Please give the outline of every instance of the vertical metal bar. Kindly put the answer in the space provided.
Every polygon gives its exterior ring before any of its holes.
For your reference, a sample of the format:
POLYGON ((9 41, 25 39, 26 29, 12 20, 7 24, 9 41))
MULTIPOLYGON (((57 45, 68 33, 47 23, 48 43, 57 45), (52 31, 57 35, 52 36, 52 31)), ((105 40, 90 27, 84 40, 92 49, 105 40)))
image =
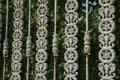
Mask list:
POLYGON ((84 52, 86 56, 86 80, 89 80, 89 59, 91 47, 90 46, 90 35, 89 31, 85 31, 84 42, 84 46, 85 44, 84 48, 84 52))
POLYGON ((27 63, 27 67, 26 80, 29 80, 29 76, 30 78, 29 74, 30 70, 29 72, 30 62, 30 58, 32 50, 31 49, 32 45, 31 34, 30 36, 31 30, 31 0, 29 0, 29 10, 28 23, 28 35, 26 45, 27 45, 26 48, 27 46, 26 51, 27 63))
POLYGON ((4 58, 3 62, 4 60, 3 67, 3 80, 5 80, 6 68, 6 58, 4 58))
POLYGON ((56 71, 57 67, 56 69, 57 64, 58 50, 58 45, 57 32, 57 0, 55 0, 54 7, 54 28, 53 41, 53 50, 52 48, 54 59, 54 72, 53 76, 54 74, 53 80, 56 80, 56 71))
POLYGON ((89 64, 88 66, 89 57, 90 56, 86 55, 86 80, 89 80, 89 64))
POLYGON ((57 31, 56 33, 57 29, 57 0, 55 0, 54 7, 54 34, 57 34, 57 31))
POLYGON ((86 56, 86 80, 89 80, 89 62, 90 48, 90 38, 89 25, 89 0, 86 0, 86 29, 84 39, 84 46, 85 44, 84 48, 84 52, 86 56))
POLYGON ((6 0, 6 26, 5 33, 5 37, 3 45, 3 60, 4 58, 3 62, 4 60, 3 65, 3 80, 5 80, 6 68, 6 60, 8 56, 8 14, 9 10, 8 12, 9 8, 8 9, 9 5, 9 0, 6 0))
POLYGON ((89 19, 89 0, 86 0, 86 31, 90 30, 89 29, 89 21, 88 23, 89 19))
POLYGON ((8 30, 8 12, 9 0, 5 0, 7 1, 6 12, 6 30, 5 37, 7 40, 8 30))
POLYGON ((56 80, 56 72, 57 66, 56 68, 57 64, 57 58, 58 57, 54 56, 54 76, 53 80, 56 80))
POLYGON ((28 19, 29 17, 28 26, 28 37, 30 37, 31 29, 31 0, 29 0, 29 15, 28 19))
POLYGON ((8 55, 8 45, 9 47, 8 43, 8 39, 5 39, 3 45, 3 62, 4 60, 3 65, 3 80, 5 80, 6 70, 6 62, 8 55))
POLYGON ((29 80, 29 68, 30 60, 31 59, 27 58, 27 71, 26 76, 26 80, 29 80))

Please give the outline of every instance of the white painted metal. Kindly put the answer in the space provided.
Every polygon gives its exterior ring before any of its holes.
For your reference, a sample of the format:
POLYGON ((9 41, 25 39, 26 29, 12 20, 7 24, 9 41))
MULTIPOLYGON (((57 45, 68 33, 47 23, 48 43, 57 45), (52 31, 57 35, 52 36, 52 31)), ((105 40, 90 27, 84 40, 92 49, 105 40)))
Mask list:
POLYGON ((22 21, 23 15, 23 9, 22 11, 23 7, 23 4, 24 0, 14 0, 14 11, 15 9, 14 14, 14 20, 13 24, 14 28, 12 29, 14 29, 13 36, 13 40, 14 40, 12 44, 13 48, 12 50, 13 50, 12 58, 12 62, 11 66, 12 70, 12 74, 10 78, 10 80, 21 80, 21 74, 20 76, 22 64, 21 62, 22 58, 22 52, 21 54, 22 47, 22 43, 23 31, 22 33, 23 26, 22 28, 23 24, 23 19, 22 21))
MULTIPOLYGON (((114 0, 99 0, 99 3, 101 7, 99 8, 100 20, 99 26, 98 28, 100 33, 99 37, 100 47, 101 48, 98 55, 100 62, 98 66, 99 71, 100 80, 114 80, 116 67, 114 63, 113 62, 115 58, 115 52, 113 48, 114 46, 115 36, 113 32, 115 28, 115 22, 113 21, 114 17, 115 7, 111 4, 113 4, 114 0)), ((65 33, 66 37, 64 43, 65 41, 65 51, 64 58, 66 62, 64 65, 65 72, 65 76, 64 80, 78 80, 77 76, 78 74, 77 70, 79 69, 77 61, 79 56, 78 55, 77 48, 78 38, 76 37, 78 34, 78 29, 79 31, 77 24, 79 16, 77 12, 78 8, 78 1, 76 0, 66 0, 65 9, 66 10, 65 17, 66 22, 64 23, 66 24, 65 29, 65 33)), ((37 14, 37 29, 38 27, 36 34, 37 38, 36 43, 36 48, 37 52, 35 57, 37 62, 35 65, 36 75, 35 80, 47 80, 46 73, 47 75, 47 58, 48 60, 47 45, 48 43, 46 38, 48 33, 47 28, 48 16, 47 18, 48 10, 48 5, 47 7, 48 1, 46 0, 38 0, 37 3, 38 3, 37 14)), ((20 75, 21 71, 22 63, 21 64, 22 56, 22 52, 21 54, 22 47, 22 43, 23 31, 22 33, 23 25, 23 19, 22 21, 23 15, 23 6, 24 0, 14 0, 14 10, 15 8, 14 15, 14 20, 13 24, 14 28, 13 37, 12 47, 13 52, 12 57, 12 62, 11 66, 12 70, 12 74, 10 78, 10 80, 22 80, 20 75)), ((84 40, 84 51, 86 54, 86 80, 89 80, 89 68, 88 64, 90 52, 90 41, 89 22, 89 9, 88 11, 89 5, 89 0, 86 0, 86 28, 84 40)), ((57 28, 57 0, 55 0, 54 13, 54 25, 53 44, 53 50, 52 48, 54 59, 54 73, 53 80, 56 80, 56 68, 58 52, 58 47, 57 28)), ((27 44, 26 54, 27 58, 27 71, 26 80, 29 80, 29 74, 30 70, 29 69, 30 63, 29 63, 32 50, 31 49, 32 42, 30 32, 31 34, 31 0, 29 0, 29 18, 27 44)), ((6 13, 6 22, 5 37, 3 47, 3 56, 4 60, 3 71, 3 80, 5 80, 6 64, 6 59, 8 56, 8 14, 9 0, 7 0, 6 13)), ((0 21, 0 41, 1 41, 1 33, 2 23, 0 21)), ((0 20, 1 21, 2 18, 1 13, 1 9, 0 11, 0 20)), ((1 0, 0 1, 0 10, 1 8, 1 0)))
POLYGON ((78 21, 78 17, 79 17, 77 12, 76 12, 78 8, 79 5, 78 4, 77 0, 67 0, 66 5, 65 3, 65 8, 66 12, 65 17, 66 22, 65 31, 66 38, 65 39, 65 46, 66 52, 65 50, 64 58, 66 62, 64 65, 65 72, 65 76, 64 80, 78 80, 76 76, 78 75, 78 71, 77 73, 78 67, 78 62, 77 64, 78 57, 78 53, 76 49, 77 49, 77 46, 78 38, 76 37, 78 33, 78 29, 77 25, 76 25, 78 21))
POLYGON ((36 60, 37 62, 35 66, 36 71, 36 75, 35 80, 47 80, 46 73, 47 73, 46 68, 47 70, 47 63, 46 63, 48 56, 47 51, 46 53, 47 47, 47 39, 46 39, 48 32, 47 31, 47 27, 46 29, 48 20, 47 16, 48 10, 48 5, 47 7, 48 1, 46 0, 38 0, 38 4, 37 15, 38 15, 37 22, 38 26, 37 24, 38 31, 37 29, 36 35, 38 39, 36 42, 36 47, 37 45, 36 49, 37 51, 36 56, 36 60))
POLYGON ((99 27, 99 31, 101 34, 99 36, 100 45, 99 45, 101 49, 100 48, 99 54, 99 58, 100 62, 98 66, 100 73, 99 71, 100 80, 114 80, 115 74, 114 72, 116 67, 114 63, 113 62, 115 58, 115 51, 113 50, 114 44, 113 42, 115 41, 115 34, 114 36, 113 32, 115 28, 115 22, 113 21, 114 17, 115 7, 112 5, 114 0, 99 0, 99 3, 101 7, 99 8, 100 20, 101 20, 98 29, 99 27))

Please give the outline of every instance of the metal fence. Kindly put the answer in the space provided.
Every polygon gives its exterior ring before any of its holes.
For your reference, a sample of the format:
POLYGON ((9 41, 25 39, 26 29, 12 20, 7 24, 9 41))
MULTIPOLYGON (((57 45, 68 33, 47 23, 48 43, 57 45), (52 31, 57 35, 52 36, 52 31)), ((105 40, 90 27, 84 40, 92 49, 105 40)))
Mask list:
POLYGON ((115 51, 113 50, 114 46, 115 36, 113 32, 115 28, 114 15, 115 9, 114 4, 114 0, 98 0, 100 1, 92 0, 88 0, 84 1, 80 0, 38 0, 6 0, 2 1, 0 0, 0 48, 1 46, 0 53, 1 53, 0 58, 0 71, 1 73, 0 80, 115 80, 119 80, 119 78, 116 78, 114 72, 115 72, 115 68, 117 64, 115 65, 114 61, 120 57, 115 57, 115 51))

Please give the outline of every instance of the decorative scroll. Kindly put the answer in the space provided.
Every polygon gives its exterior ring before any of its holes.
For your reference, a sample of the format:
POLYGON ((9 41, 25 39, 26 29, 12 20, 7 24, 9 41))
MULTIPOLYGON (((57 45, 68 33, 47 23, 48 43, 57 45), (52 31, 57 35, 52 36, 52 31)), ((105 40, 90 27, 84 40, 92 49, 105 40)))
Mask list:
POLYGON ((2 4, 1 0, 0 1, 0 49, 2 45, 1 43, 2 39, 2 4))
POLYGON ((64 65, 65 73, 65 79, 63 80, 77 80, 77 77, 76 77, 78 74, 77 69, 78 71, 78 63, 76 63, 78 59, 78 53, 76 49, 77 47, 78 38, 76 37, 78 33, 78 28, 76 24, 77 24, 79 15, 78 14, 76 11, 77 11, 79 5, 78 4, 77 0, 67 0, 66 4, 65 5, 65 9, 67 13, 65 15, 66 25, 65 29, 65 33, 67 37, 65 39, 65 46, 66 52, 65 50, 64 58, 66 62, 64 65))
POLYGON ((48 20, 47 16, 48 8, 47 6, 48 2, 47 0, 38 0, 38 4, 37 15, 38 15, 37 22, 38 26, 37 24, 38 31, 37 29, 36 35, 38 39, 36 42, 36 46, 37 46, 36 50, 37 50, 36 56, 36 60, 37 62, 35 66, 36 70, 36 75, 35 80, 47 80, 46 73, 47 65, 46 60, 47 62, 48 55, 46 51, 47 47, 47 41, 46 36, 47 38, 47 32, 48 34, 47 30, 46 25, 47 27, 46 23, 47 25, 48 20))
POLYGON ((21 60, 22 60, 22 56, 21 49, 22 51, 21 45, 22 47, 22 40, 21 42, 23 35, 23 31, 22 33, 23 26, 22 28, 23 24, 23 19, 22 21, 23 15, 23 9, 22 11, 23 7, 23 2, 25 1, 21 0, 14 0, 14 10, 15 8, 14 15, 14 19, 15 19, 13 23, 14 26, 13 39, 14 40, 12 44, 13 48, 12 61, 11 67, 12 69, 12 74, 10 80, 21 80, 21 75, 20 74, 22 65, 21 60))
POLYGON ((100 46, 101 50, 99 52, 99 59, 101 63, 99 63, 98 67, 100 71, 99 76, 102 78, 99 80, 114 80, 113 78, 115 77, 115 73, 114 72, 116 67, 114 63, 113 62, 115 58, 115 52, 112 48, 114 47, 114 43, 113 43, 115 40, 115 36, 112 32, 114 31, 115 27, 115 22, 113 21, 114 17, 113 13, 115 12, 115 8, 116 7, 112 6, 114 0, 99 0, 99 5, 100 3, 101 7, 99 10, 100 17, 101 21, 99 25, 99 31, 101 34, 99 36, 100 46))

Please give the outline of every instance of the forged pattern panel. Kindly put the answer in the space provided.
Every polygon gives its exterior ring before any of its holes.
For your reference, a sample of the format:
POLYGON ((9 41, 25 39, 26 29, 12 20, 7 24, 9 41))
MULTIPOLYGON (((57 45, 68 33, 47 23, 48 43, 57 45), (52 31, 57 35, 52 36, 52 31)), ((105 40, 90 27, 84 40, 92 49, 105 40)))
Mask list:
POLYGON ((78 4, 77 0, 67 0, 66 4, 65 5, 66 14, 65 15, 66 24, 65 29, 65 34, 67 37, 65 39, 65 46, 66 52, 65 50, 64 58, 66 62, 64 65, 65 72, 65 76, 64 80, 77 80, 77 77, 76 77, 78 74, 77 69, 78 71, 78 62, 77 64, 78 57, 78 53, 76 49, 77 47, 78 38, 76 37, 78 33, 78 29, 77 25, 76 25, 78 21, 78 17, 79 17, 77 12, 76 12, 78 8, 78 4))
POLYGON ((37 29, 36 35, 38 39, 37 41, 36 39, 36 47, 37 45, 36 49, 37 51, 36 56, 36 60, 37 62, 35 66, 36 71, 36 75, 35 80, 47 80, 46 73, 47 73, 46 68, 47 70, 47 65, 46 60, 47 62, 48 55, 46 51, 47 47, 47 39, 46 38, 48 33, 47 30, 46 25, 47 27, 46 23, 47 25, 48 20, 47 16, 48 8, 47 6, 48 2, 47 0, 38 0, 38 4, 37 15, 38 15, 37 22, 38 26, 37 24, 38 31, 37 29))
POLYGON ((25 1, 21 0, 14 0, 14 11, 15 9, 14 14, 14 20, 13 24, 14 28, 12 29, 14 29, 13 36, 13 40, 14 40, 12 44, 13 48, 12 50, 13 50, 12 58, 12 62, 11 66, 12 70, 12 74, 10 78, 10 80, 21 80, 21 74, 20 76, 22 64, 21 62, 22 58, 22 53, 21 52, 22 48, 22 44, 23 32, 22 33, 23 26, 22 28, 23 24, 23 19, 22 21, 23 15, 23 9, 22 11, 23 7, 23 2, 25 1))
MULTIPOLYGON (((24 80, 22 79, 31 80, 69 80, 77 80, 81 79, 86 80, 114 80, 120 77, 115 74, 116 67, 118 64, 115 65, 114 61, 116 57, 116 53, 114 49, 113 49, 115 45, 114 42, 116 38, 115 34, 113 33, 115 29, 115 20, 114 22, 115 15, 114 17, 115 8, 113 4, 115 0, 86 0, 86 4, 84 0, 79 1, 77 0, 66 0, 65 4, 59 3, 63 1, 61 0, 25 0, 9 0, 3 1, 3 9, 2 6, 2 0, 0 0, 0 47, 3 54, 3 62, 1 70, 3 71, 2 78, 5 80, 9 78, 11 80, 24 80), (96 9, 92 6, 97 4, 98 1, 100 6, 98 13, 97 8, 96 9), (82 21, 80 23, 81 28, 79 33, 78 21, 82 21), (27 33, 27 30, 29 35, 25 34, 26 38, 23 39, 23 32, 27 33), (85 29, 85 24, 86 26, 85 36, 83 33, 83 29, 85 29), (98 30, 94 27, 99 23, 98 30), (97 12, 99 15, 100 21, 95 17, 98 17, 97 12), (28 3, 27 1, 29 1, 29 5, 26 3, 24 8, 24 2, 28 3), (50 57, 48 62, 48 53, 50 53, 50 57), (100 32, 100 35, 98 37, 97 32, 100 32), (2 17, 6 16, 6 21, 3 17, 2 21, 2 17), (24 27, 26 27, 24 30, 23 26, 24 22, 25 23, 24 27), (50 13, 47 13, 50 7, 50 13), (63 15, 65 19, 65 27, 64 22, 63 15), (13 25, 10 24, 13 19, 13 25), (65 17, 64 14, 64 8, 65 6, 65 17), (24 14, 27 16, 23 19, 24 14), (63 48, 62 41, 65 45, 63 48), (54 2, 54 6, 50 5, 54 2), (14 8, 14 12, 8 12, 13 10, 14 8), (11 14, 13 14, 13 18, 11 18, 11 14), (12 31, 13 28, 13 32, 9 32, 10 29, 12 31), (94 54, 97 50, 98 54, 94 54), (9 60, 7 60, 11 58, 11 64, 9 60), (90 7, 89 4, 94 4, 90 7), (6 11, 1 10, 6 8, 6 11), (2 24, 5 25, 5 27, 2 27, 2 24), (3 38, 4 37, 4 42, 2 44, 3 38), (49 17, 50 19, 49 24, 48 21, 49 17), (48 26, 55 26, 48 28, 48 26), (62 65, 64 59, 65 63, 62 65), (83 17, 79 17, 79 14, 82 16, 83 17), (97 42, 97 36, 99 41, 97 42), (25 43, 26 41, 26 45, 22 45, 25 43), (51 56, 52 52, 54 56, 51 56), (86 58, 86 64, 84 63, 86 58), (10 43, 11 46, 9 46, 9 41, 10 43), (11 68, 9 68, 9 63, 10 65, 11 68), (79 10, 79 5, 81 7, 79 10), (9 14, 10 18, 8 20, 9 14), (48 32, 50 33, 48 37, 48 32), (52 33, 53 37, 51 39, 52 33), (93 41, 90 40, 91 37, 93 41), (98 50, 100 46, 100 51, 98 50), (89 34, 92 33, 92 36, 89 34), (99 47, 98 45, 97 45, 99 42, 99 47), (64 50, 65 48, 65 52, 63 52, 64 50), (91 29, 90 31, 89 26, 91 29), (4 35, 1 34, 6 34, 3 36, 4 35), (60 57, 59 54, 57 54, 60 53, 60 57), (36 7, 37 4, 37 9, 36 7), (93 15, 92 13, 93 10, 93 15), (86 12, 86 17, 85 15, 86 12), (4 30, 6 31, 1 31, 4 30), (83 38, 84 35, 84 40, 83 38), (12 40, 13 37, 13 42, 12 40), (64 43, 63 41, 64 38, 64 43), (12 49, 12 54, 11 52, 12 49), (33 40, 32 39, 33 36, 33 40), (33 45, 32 42, 33 41, 33 45)), ((116 73, 119 74, 118 71, 116 73)), ((1 75, 0 78, 1 80, 1 75)))
POLYGON ((114 0, 99 0, 99 5, 100 3, 101 8, 99 8, 99 12, 101 21, 98 28, 99 28, 99 32, 101 33, 99 36, 100 45, 99 45, 101 49, 99 52, 99 58, 100 62, 98 66, 100 72, 99 75, 102 78, 99 80, 115 80, 113 79, 115 76, 115 72, 114 74, 115 68, 115 64, 113 62, 115 58, 115 52, 112 48, 114 47, 114 43, 113 43, 115 40, 115 36, 112 32, 114 31, 115 27, 115 22, 113 21, 114 17, 113 13, 115 12, 115 8, 116 7, 112 6, 114 0))

